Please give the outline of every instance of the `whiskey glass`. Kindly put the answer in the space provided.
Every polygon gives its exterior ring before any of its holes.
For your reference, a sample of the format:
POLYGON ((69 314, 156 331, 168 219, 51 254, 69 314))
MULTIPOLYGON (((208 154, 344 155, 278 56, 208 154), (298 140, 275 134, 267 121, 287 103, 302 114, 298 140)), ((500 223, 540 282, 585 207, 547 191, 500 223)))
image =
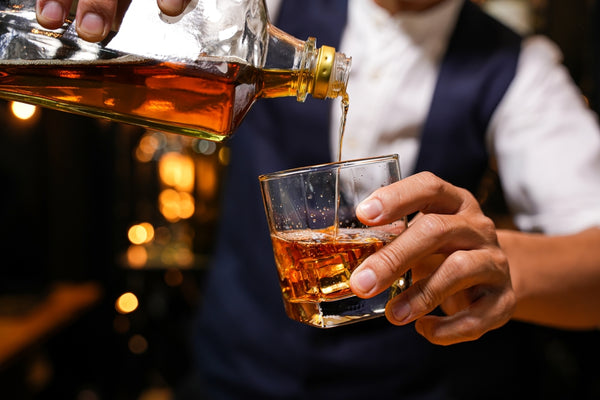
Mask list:
POLYGON ((400 169, 397 155, 384 156, 310 166, 266 174, 259 177, 285 309, 290 318, 309 325, 321 328, 330 328, 382 316, 389 299, 409 287, 411 283, 410 270, 385 291, 369 299, 358 298, 350 289, 349 282, 352 272, 370 255, 392 241, 407 228, 406 218, 381 226, 366 226, 357 219, 355 212, 357 205, 374 191, 401 179, 400 169))

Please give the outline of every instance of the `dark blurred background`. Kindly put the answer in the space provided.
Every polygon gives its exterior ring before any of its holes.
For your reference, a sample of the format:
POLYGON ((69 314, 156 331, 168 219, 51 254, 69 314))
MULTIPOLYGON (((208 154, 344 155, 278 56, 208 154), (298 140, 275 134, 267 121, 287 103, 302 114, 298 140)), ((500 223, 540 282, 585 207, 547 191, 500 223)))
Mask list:
MULTIPOLYGON (((10 102, 0 101, 0 252, 0 386, 2 399, 117 399, 169 400, 191 369, 189 327, 202 293, 200 287, 213 244, 213 235, 218 212, 220 182, 229 158, 226 146, 38 108, 30 119, 17 119, 10 102)), ((525 28, 548 35, 558 43, 565 55, 565 64, 597 113, 600 105, 600 7, 597 0, 489 0, 484 4, 493 12, 522 28, 525 14, 525 28), (522 10, 526 3, 527 14, 515 13, 515 4, 522 10)), ((570 332, 539 328, 540 344, 547 355, 548 392, 557 398, 600 398, 597 360, 600 352, 598 332, 570 332)))
POLYGON ((213 244, 214 227, 217 219, 220 178, 227 164, 227 147, 210 142, 145 130, 140 128, 38 108, 32 117, 23 121, 16 116, 22 109, 13 110, 11 102, 0 101, 0 116, 3 126, 0 136, 0 253, 0 399, 167 399, 190 367, 189 324, 201 294, 199 288, 213 244))

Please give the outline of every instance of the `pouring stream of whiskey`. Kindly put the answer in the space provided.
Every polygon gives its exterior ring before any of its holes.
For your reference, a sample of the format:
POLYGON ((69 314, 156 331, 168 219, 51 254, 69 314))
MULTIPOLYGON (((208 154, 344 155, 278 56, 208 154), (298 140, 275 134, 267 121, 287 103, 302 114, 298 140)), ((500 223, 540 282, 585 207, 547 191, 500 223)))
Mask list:
MULTIPOLYGON (((339 135, 338 162, 342 162, 342 148, 343 140, 347 118, 347 114, 349 109, 349 95, 344 91, 341 98, 341 105, 342 111, 340 120, 339 135)), ((339 184, 340 172, 340 168, 339 166, 336 172, 335 195, 335 203, 334 226, 334 241, 338 235, 339 223, 339 219, 338 212, 341 198, 340 197, 339 184)))

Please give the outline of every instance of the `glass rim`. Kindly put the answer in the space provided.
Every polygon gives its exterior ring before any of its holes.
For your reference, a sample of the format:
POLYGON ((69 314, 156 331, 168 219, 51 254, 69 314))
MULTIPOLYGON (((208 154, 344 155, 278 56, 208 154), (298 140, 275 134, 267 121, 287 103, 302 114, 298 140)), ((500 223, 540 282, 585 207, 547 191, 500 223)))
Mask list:
POLYGON ((359 165, 366 165, 388 160, 394 160, 398 163, 399 159, 398 154, 389 154, 386 155, 362 158, 338 161, 294 168, 268 173, 259 175, 258 179, 262 182, 277 178, 280 178, 304 173, 315 172, 332 169, 332 168, 339 167, 344 168, 359 165))

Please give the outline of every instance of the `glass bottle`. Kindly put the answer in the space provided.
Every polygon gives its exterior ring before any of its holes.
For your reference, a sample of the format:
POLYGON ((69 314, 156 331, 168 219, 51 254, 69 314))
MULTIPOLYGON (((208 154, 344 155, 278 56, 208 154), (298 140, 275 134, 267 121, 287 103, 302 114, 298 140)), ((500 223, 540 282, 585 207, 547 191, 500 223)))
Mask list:
POLYGON ((95 117, 101 117, 167 132, 183 134, 214 141, 221 141, 231 136, 254 102, 260 98, 295 96, 301 102, 310 94, 317 99, 334 98, 345 93, 351 63, 349 58, 328 46, 316 47, 315 39, 300 40, 273 26, 269 21, 264 0, 193 0, 183 14, 177 17, 168 17, 160 13, 155 1, 132 0, 117 30, 101 43, 88 43, 76 35, 74 18, 68 18, 59 30, 47 30, 36 22, 35 0, 0 0, 0 97, 95 117))

